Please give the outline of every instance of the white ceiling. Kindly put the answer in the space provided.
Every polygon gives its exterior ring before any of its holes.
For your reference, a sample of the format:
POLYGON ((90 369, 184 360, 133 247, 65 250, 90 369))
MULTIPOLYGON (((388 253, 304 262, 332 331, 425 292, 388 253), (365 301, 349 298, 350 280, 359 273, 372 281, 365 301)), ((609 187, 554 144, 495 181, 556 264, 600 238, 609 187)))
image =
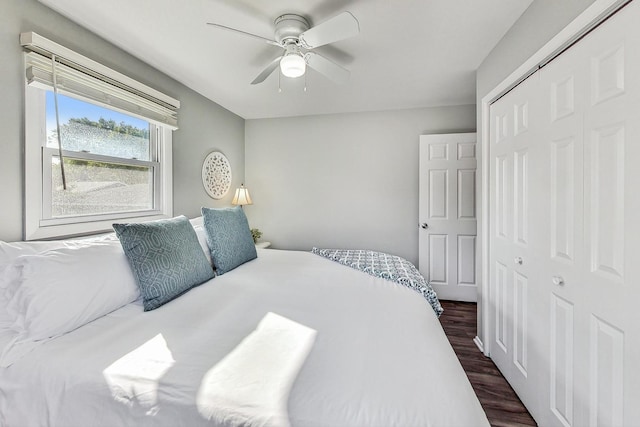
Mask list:
POLYGON ((304 2, 291 0, 108 0, 39 0, 45 4, 222 106, 246 119, 366 111, 376 111, 475 103, 475 71, 486 56, 533 0, 309 0, 304 2), (337 85, 313 70, 308 71, 306 78, 307 91, 303 92, 304 78, 292 79, 282 77, 282 92, 278 91, 278 71, 258 86, 249 84, 281 50, 252 38, 208 26, 205 22, 215 22, 273 39, 273 20, 284 12, 305 15, 313 26, 347 9, 358 19, 361 32, 356 37, 315 49, 352 72, 348 84, 337 85))

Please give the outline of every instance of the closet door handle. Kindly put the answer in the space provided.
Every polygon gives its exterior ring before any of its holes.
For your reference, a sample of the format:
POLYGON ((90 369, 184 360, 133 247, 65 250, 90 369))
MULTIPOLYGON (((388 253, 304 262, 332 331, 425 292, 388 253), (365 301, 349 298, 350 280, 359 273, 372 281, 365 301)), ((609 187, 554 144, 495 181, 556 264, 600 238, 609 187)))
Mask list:
POLYGON ((564 279, 560 276, 553 276, 552 279, 553 284, 559 286, 561 286, 565 284, 564 279))
POLYGON ((514 258, 514 263, 518 265, 522 265, 523 263, 523 258, 518 256, 514 258))
POLYGON ((428 224, 425 222, 423 223, 421 223, 420 226, 421 228, 426 229, 428 228, 428 224))

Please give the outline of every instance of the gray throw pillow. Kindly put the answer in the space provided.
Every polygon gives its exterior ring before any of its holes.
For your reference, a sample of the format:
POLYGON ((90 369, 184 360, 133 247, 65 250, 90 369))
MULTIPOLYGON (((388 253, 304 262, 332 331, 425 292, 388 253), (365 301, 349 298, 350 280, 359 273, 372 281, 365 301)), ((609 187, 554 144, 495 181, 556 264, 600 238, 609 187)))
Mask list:
POLYGON ((258 257, 247 219, 242 209, 238 207, 217 209, 203 207, 202 212, 207 239, 213 263, 217 274, 220 275, 232 270, 242 264, 258 257))
POLYGON ((144 223, 112 224, 126 255, 143 298, 144 311, 149 311, 155 309, 181 295, 196 286, 214 277, 214 273, 200 245, 196 234, 188 219, 184 215, 172 219, 153 221, 144 223))

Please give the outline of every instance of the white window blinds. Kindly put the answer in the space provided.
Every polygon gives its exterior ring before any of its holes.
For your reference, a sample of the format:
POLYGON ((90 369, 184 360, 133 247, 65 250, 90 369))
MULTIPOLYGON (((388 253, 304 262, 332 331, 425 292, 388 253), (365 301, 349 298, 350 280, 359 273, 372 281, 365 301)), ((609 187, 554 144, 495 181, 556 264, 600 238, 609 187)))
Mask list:
POLYGON ((28 52, 25 56, 26 76, 28 84, 43 87, 47 89, 54 89, 52 55, 56 59, 56 82, 58 91, 73 96, 77 96, 104 106, 134 115, 176 130, 178 126, 177 110, 180 106, 179 101, 149 87, 32 32, 27 32, 20 35, 21 44, 28 52))

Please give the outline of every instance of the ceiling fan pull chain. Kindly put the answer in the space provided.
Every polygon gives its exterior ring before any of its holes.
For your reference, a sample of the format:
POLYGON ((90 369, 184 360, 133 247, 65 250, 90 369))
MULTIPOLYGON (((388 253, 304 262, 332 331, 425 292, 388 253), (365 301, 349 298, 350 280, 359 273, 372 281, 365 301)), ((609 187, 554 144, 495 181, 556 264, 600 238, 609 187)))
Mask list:
POLYGON ((279 70, 278 75, 278 92, 280 93, 282 92, 281 83, 281 73, 279 70))
POLYGON ((304 92, 308 91, 307 90, 307 73, 305 73, 304 76, 304 92))

